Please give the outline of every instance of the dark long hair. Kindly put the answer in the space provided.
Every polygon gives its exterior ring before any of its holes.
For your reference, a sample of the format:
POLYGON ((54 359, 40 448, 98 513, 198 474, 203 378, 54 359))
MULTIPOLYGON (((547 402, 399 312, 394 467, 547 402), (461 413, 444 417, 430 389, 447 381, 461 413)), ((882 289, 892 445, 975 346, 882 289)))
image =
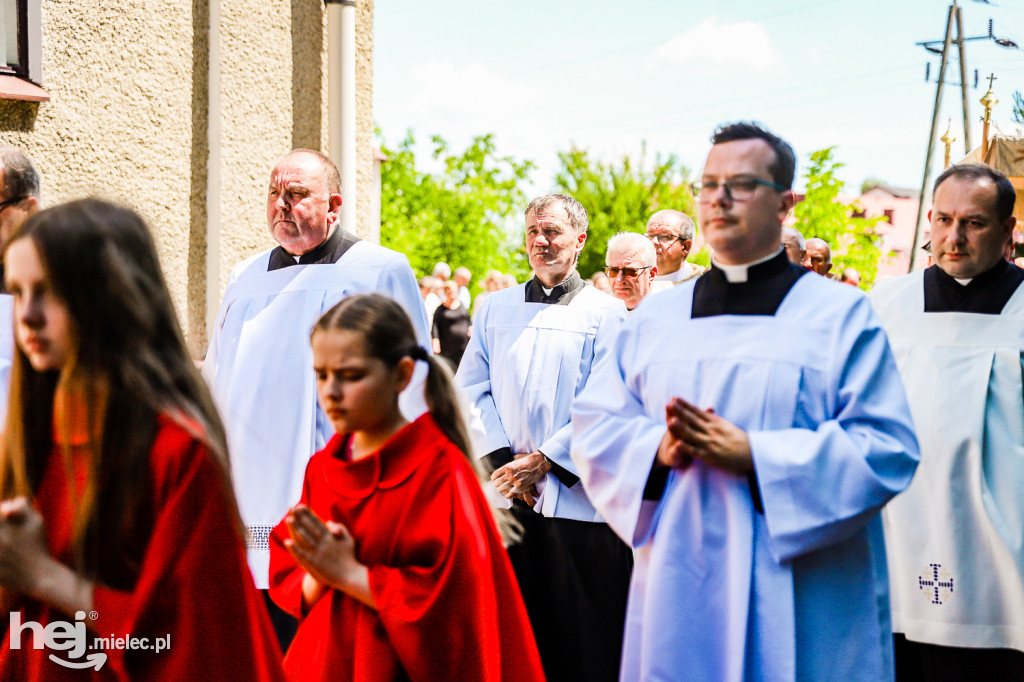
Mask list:
POLYGON ((393 300, 381 294, 364 294, 347 297, 324 314, 313 328, 311 334, 336 328, 361 334, 369 354, 392 369, 405 357, 422 360, 429 364, 424 393, 429 410, 441 431, 474 463, 468 434, 453 388, 450 371, 439 361, 418 345, 410 318, 403 308, 393 300))
MULTIPOLYGON (((4 441, 0 453, 0 498, 35 495, 54 444, 54 427, 60 433, 64 411, 84 408, 88 428, 90 465, 83 495, 76 500, 73 538, 76 568, 85 575, 115 587, 133 585, 146 543, 148 527, 144 501, 152 495, 149 460, 158 415, 165 414, 179 422, 204 444, 227 473, 227 453, 224 429, 207 388, 189 356, 149 229, 134 211, 96 199, 85 199, 45 209, 22 223, 7 245, 28 238, 38 251, 51 292, 65 304, 71 321, 72 351, 61 371, 36 372, 21 349, 16 347, 4 441), (61 405, 58 396, 76 404, 61 405)), ((70 446, 62 446, 66 467, 70 461, 70 446)), ((230 495, 230 477, 224 477, 230 495)))

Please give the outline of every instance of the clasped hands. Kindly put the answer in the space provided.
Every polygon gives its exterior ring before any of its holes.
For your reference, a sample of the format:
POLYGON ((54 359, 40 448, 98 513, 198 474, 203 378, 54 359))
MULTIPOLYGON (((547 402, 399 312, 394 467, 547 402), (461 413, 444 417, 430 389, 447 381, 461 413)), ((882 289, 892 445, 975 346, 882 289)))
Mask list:
POLYGON ((681 398, 673 398, 666 406, 667 429, 659 446, 657 460, 661 465, 683 469, 696 459, 716 468, 739 473, 754 470, 749 437, 745 431, 729 421, 714 413, 713 409, 701 410, 681 398))
POLYGON ((300 503, 288 511, 285 521, 290 537, 284 540, 284 547, 306 573, 309 580, 304 581, 303 595, 306 606, 311 606, 330 588, 341 590, 370 606, 374 606, 368 587, 367 567, 356 559, 354 538, 344 525, 331 520, 325 522, 315 515, 307 505, 300 503))
POLYGON ((0 587, 35 596, 40 578, 47 574, 47 570, 55 561, 49 552, 45 532, 43 518, 25 497, 19 497, 0 502, 0 587))
POLYGON ((535 503, 537 494, 536 485, 551 469, 551 464, 540 450, 529 453, 523 453, 515 455, 513 461, 495 470, 491 475, 491 479, 499 493, 507 499, 518 498, 532 507, 535 503))

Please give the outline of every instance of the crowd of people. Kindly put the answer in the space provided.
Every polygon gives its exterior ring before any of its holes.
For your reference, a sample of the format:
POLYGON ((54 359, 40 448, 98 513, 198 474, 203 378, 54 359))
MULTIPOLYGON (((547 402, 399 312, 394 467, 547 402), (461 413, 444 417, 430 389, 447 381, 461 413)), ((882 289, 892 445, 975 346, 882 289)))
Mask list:
POLYGON ((6 416, 0 451, 0 600, 10 617, 0 651, 0 679, 59 679, 88 676, 122 679, 327 680, 1024 680, 1024 271, 1010 261, 1016 192, 1006 176, 980 163, 952 166, 935 181, 929 268, 878 285, 868 296, 852 285, 856 272, 834 276, 829 243, 782 226, 794 202, 795 153, 786 141, 756 124, 740 122, 717 128, 697 188, 697 220, 712 254, 708 268, 689 262, 696 224, 672 208, 654 212, 642 233, 628 228, 604 244, 606 268, 588 284, 576 268, 588 238, 588 210, 570 195, 541 195, 524 207, 524 242, 533 274, 522 284, 491 271, 474 301, 469 270, 440 263, 418 283, 405 255, 360 239, 337 224, 342 197, 338 169, 317 150, 293 149, 270 169, 266 224, 276 246, 238 263, 231 274, 200 372, 189 357, 148 228, 134 211, 94 198, 40 209, 39 177, 23 151, 0 147, 0 225, 4 294, 0 295, 0 379, 6 416), (106 646, 121 636, 139 646, 106 646))

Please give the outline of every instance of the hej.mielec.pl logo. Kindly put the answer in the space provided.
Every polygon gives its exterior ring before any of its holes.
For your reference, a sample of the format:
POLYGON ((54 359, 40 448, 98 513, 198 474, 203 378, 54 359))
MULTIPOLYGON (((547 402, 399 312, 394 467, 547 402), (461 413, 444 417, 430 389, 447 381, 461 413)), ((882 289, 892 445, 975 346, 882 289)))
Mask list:
MULTIPOLYGON (((89 668, 100 670, 107 660, 105 649, 152 649, 156 654, 170 647, 170 635, 153 638, 152 647, 149 638, 125 637, 95 637, 90 647, 85 621, 87 614, 83 611, 75 612, 75 622, 54 621, 44 626, 36 621, 26 621, 22 623, 20 611, 11 611, 10 616, 9 631, 10 649, 15 650, 22 648, 22 636, 27 631, 32 634, 32 646, 37 649, 45 648, 66 653, 68 660, 53 654, 48 655, 50 660, 65 667, 82 669, 89 668), (87 649, 98 650, 82 659, 87 649)), ((98 616, 93 612, 87 615, 93 620, 98 616)))

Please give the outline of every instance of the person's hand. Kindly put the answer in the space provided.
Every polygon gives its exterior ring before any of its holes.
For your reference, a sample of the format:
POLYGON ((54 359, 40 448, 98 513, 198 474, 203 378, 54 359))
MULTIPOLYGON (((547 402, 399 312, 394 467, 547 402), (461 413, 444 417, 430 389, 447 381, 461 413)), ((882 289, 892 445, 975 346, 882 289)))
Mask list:
POLYGON ((318 583, 332 588, 344 590, 350 582, 353 573, 358 567, 366 568, 356 560, 354 539, 344 525, 333 521, 323 522, 305 505, 300 503, 290 510, 285 520, 290 536, 284 543, 285 547, 301 567, 318 583))
POLYGON ((516 454, 513 461, 495 470, 491 475, 491 479, 499 493, 507 499, 517 497, 532 507, 535 502, 535 498, 537 494, 535 484, 541 480, 551 469, 551 464, 540 451, 516 454))
POLYGON ((51 565, 56 563, 49 551, 42 517, 26 498, 20 497, 0 502, 0 586, 34 596, 40 580, 50 574, 51 565))
POLYGON ((667 431, 658 450, 658 461, 667 466, 684 467, 693 459, 698 459, 711 466, 733 472, 744 472, 754 469, 749 437, 746 432, 727 420, 714 413, 712 409, 703 411, 680 398, 673 398, 666 407, 667 431))

